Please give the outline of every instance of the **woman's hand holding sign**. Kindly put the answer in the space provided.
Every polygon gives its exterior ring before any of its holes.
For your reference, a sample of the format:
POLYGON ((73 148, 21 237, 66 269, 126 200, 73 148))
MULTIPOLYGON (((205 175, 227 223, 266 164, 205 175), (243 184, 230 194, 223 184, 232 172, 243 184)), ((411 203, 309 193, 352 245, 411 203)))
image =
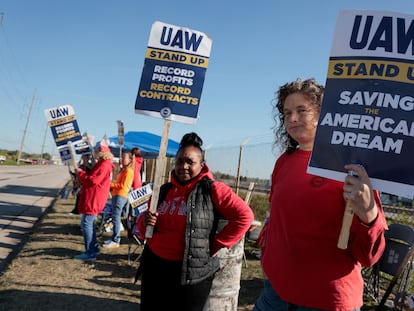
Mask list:
POLYGON ((144 216, 143 221, 145 226, 150 226, 154 227, 156 224, 158 216, 158 214, 157 212, 153 213, 147 210, 147 211, 144 212, 144 216))
POLYGON ((346 165, 345 168, 346 170, 355 172, 358 177, 349 175, 345 177, 344 191, 343 195, 345 199, 351 205, 354 212, 359 218, 363 223, 368 224, 375 220, 378 214, 378 209, 375 203, 373 190, 367 173, 363 166, 357 165, 351 164, 353 165, 346 165))

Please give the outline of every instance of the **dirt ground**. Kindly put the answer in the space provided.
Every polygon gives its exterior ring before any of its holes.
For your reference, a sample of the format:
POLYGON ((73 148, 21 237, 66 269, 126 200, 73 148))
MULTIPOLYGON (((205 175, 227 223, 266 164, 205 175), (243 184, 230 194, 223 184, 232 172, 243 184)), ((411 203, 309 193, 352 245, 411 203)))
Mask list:
MULTIPOLYGON (((36 226, 33 233, 21 252, 12 262, 0 278, 0 310, 111 310, 134 311, 139 310, 140 283, 133 284, 135 273, 138 263, 133 261, 128 265, 128 239, 124 230, 120 248, 112 250, 101 249, 101 253, 95 262, 82 262, 72 258, 83 251, 83 240, 79 225, 80 215, 69 215, 74 203, 73 197, 66 200, 58 199, 36 226)), ((259 260, 254 256, 258 249, 253 243, 246 241, 246 253, 247 263, 243 263, 241 285, 238 311, 251 310, 262 288, 262 276, 259 260)), ((138 247, 132 259, 135 259, 142 249, 138 247)), ((101 238, 102 240, 110 236, 110 232, 105 232, 101 238)))

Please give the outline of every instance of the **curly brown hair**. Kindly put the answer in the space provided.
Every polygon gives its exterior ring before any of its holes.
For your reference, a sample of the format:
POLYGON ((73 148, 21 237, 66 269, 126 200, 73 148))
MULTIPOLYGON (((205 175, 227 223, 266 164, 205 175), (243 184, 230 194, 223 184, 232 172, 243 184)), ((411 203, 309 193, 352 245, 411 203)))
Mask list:
POLYGON ((324 86, 321 85, 313 78, 303 80, 298 78, 295 81, 287 83, 280 87, 276 93, 276 98, 275 103, 273 106, 273 117, 275 121, 275 125, 273 129, 275 136, 275 145, 278 145, 282 151, 286 151, 287 153, 291 153, 297 149, 299 143, 290 136, 285 128, 284 115, 284 106, 286 98, 293 93, 300 93, 307 96, 319 113, 323 98, 324 86))

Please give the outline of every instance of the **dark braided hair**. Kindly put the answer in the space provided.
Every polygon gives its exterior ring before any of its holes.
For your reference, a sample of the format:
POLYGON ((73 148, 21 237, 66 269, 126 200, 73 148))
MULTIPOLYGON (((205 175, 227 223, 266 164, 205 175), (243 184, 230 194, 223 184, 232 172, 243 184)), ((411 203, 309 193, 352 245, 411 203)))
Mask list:
POLYGON ((202 157, 202 161, 204 161, 204 153, 201 147, 203 145, 203 141, 196 133, 192 132, 190 133, 188 133, 183 136, 180 142, 179 148, 177 152, 177 155, 183 148, 191 146, 199 149, 201 153, 202 157))

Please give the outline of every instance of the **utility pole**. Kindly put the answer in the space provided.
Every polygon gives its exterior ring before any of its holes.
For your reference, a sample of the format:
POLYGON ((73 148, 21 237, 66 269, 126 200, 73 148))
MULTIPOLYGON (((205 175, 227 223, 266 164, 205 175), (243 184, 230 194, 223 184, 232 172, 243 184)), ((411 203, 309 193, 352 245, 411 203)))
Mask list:
POLYGON ((29 110, 28 115, 25 126, 21 142, 20 146, 17 160, 17 164, 20 164, 21 156, 24 145, 25 136, 27 131, 28 124, 30 119, 31 113, 34 103, 35 99, 35 95, 36 91, 35 91, 32 98, 31 104, 29 110))
POLYGON ((236 188, 235 193, 238 195, 239 190, 240 186, 240 172, 242 157, 243 146, 247 144, 250 139, 251 138, 248 138, 240 145, 239 156, 237 171, 236 188))
POLYGON ((48 127, 47 123, 46 126, 46 127, 43 139, 41 150, 40 159, 41 163, 39 164, 43 164, 43 155, 44 151, 45 143, 48 127))

